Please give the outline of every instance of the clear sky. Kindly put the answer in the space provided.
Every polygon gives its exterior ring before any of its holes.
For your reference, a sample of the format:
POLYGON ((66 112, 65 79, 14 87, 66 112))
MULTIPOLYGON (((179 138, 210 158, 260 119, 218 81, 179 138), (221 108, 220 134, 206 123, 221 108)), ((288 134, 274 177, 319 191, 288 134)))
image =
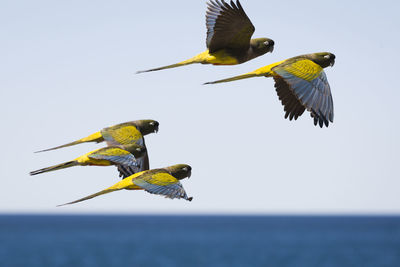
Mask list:
POLYGON ((135 71, 175 63, 205 50, 205 1, 17 1, 5 0, 0 5, 0 97, 2 154, 0 164, 0 212, 101 213, 264 213, 400 213, 400 178, 399 163, 400 135, 398 70, 400 39, 399 1, 261 1, 241 0, 242 5, 256 28, 255 37, 268 37, 275 40, 275 51, 241 65, 224 67, 199 65, 137 75, 135 71), (55 208, 57 204, 68 202, 101 190, 119 181, 114 167, 77 167, 32 177, 28 175, 29 171, 70 160, 105 144, 86 144, 35 155, 34 151, 62 144, 84 137, 105 127, 122 122, 148 118, 159 120, 160 132, 146 137, 152 169, 185 162, 193 167, 192 178, 183 180, 184 187, 194 201, 172 200, 142 192, 120 191, 67 207, 55 208), (243 73, 297 55, 328 50, 336 55, 336 66, 326 69, 334 100, 336 121, 327 128, 321 129, 314 126, 307 112, 296 121, 285 120, 283 109, 274 88, 272 79, 256 78, 225 84, 203 86, 202 83, 243 73))

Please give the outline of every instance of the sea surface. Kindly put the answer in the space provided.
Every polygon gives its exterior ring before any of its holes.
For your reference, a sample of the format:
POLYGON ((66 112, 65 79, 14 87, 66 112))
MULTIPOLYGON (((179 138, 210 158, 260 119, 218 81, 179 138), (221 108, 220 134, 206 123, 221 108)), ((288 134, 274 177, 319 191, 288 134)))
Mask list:
POLYGON ((85 266, 89 267, 112 266, 287 266, 342 266, 400 267, 400 217, 341 217, 329 216, 325 217, 299 216, 92 216, 0 215, 0 267, 25 266, 29 267, 44 266, 85 266))

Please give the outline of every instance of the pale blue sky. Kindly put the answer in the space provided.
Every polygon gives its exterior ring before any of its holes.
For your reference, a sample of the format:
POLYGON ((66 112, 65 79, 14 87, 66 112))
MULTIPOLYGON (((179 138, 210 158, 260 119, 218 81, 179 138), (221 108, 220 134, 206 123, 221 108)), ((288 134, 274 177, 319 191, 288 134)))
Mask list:
POLYGON ((175 63, 205 50, 205 1, 6 1, 0 3, 0 88, 2 123, 0 137, 3 141, 1 167, 0 212, 54 212, 191 213, 400 213, 399 138, 400 134, 398 69, 400 40, 399 1, 393 1, 276 1, 240 1, 256 28, 255 37, 269 37, 276 41, 275 51, 242 65, 226 67, 198 65, 139 75, 133 74, 139 70, 175 63), (193 202, 171 200, 141 192, 116 192, 69 207, 55 208, 57 204, 65 203, 98 191, 119 181, 114 167, 77 167, 32 177, 28 175, 29 171, 66 161, 103 145, 85 144, 52 152, 32 154, 37 150, 69 142, 116 123, 146 118, 160 121, 160 132, 146 137, 152 168, 162 167, 178 163, 189 163, 193 168, 192 178, 183 180, 187 194, 194 197, 193 202), (243 73, 296 55, 327 50, 337 55, 335 67, 326 69, 335 104, 335 121, 327 130, 314 127, 308 113, 294 122, 286 120, 271 79, 259 78, 205 87, 202 83, 243 73))

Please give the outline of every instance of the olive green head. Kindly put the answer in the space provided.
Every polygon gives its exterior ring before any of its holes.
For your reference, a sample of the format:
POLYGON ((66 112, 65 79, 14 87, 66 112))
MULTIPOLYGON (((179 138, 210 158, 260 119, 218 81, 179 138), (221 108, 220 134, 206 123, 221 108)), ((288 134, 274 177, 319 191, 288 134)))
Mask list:
POLYGON ((303 56, 311 60, 315 63, 319 65, 323 68, 330 66, 333 66, 335 62, 335 55, 331 53, 327 52, 319 52, 321 53, 316 53, 305 55, 303 56))
POLYGON ((179 180, 183 179, 187 177, 189 178, 191 175, 191 170, 192 170, 191 166, 190 166, 186 164, 179 164, 171 166, 165 168, 170 174, 179 180))
POLYGON ((256 38, 250 40, 250 45, 252 49, 253 53, 257 54, 258 55, 262 55, 269 52, 273 52, 274 48, 274 42, 272 39, 266 38, 256 38))
POLYGON ((139 158, 145 155, 145 154, 147 150, 145 146, 143 146, 135 144, 129 144, 125 145, 121 145, 120 147, 125 150, 129 152, 135 156, 135 158, 139 158))
POLYGON ((153 120, 138 120, 132 122, 141 133, 143 136, 151 133, 158 132, 159 123, 157 121, 153 120))

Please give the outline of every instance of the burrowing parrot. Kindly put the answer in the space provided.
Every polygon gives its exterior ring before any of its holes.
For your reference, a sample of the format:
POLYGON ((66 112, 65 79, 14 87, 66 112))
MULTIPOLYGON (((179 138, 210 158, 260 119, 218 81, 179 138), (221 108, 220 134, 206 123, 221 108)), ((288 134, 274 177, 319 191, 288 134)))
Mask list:
POLYGON ((243 9, 239 1, 237 0, 236 4, 231 0, 230 5, 223 0, 208 1, 208 9, 206 13, 207 39, 206 40, 207 50, 199 54, 194 57, 179 63, 157 68, 136 72, 138 73, 154 71, 182 66, 195 63, 219 65, 234 65, 243 63, 262 55, 268 52, 272 52, 274 47, 274 41, 268 38, 262 38, 250 39, 254 32, 255 28, 243 9))
POLYGON ((182 198, 191 202, 192 197, 188 197, 179 180, 186 178, 191 176, 191 166, 184 164, 178 164, 169 167, 158 169, 149 170, 137 173, 128 177, 108 188, 99 192, 80 199, 75 201, 59 205, 60 206, 77 203, 83 201, 105 194, 123 189, 134 190, 144 190, 152 194, 162 195, 170 199, 178 198, 178 199, 182 198))
POLYGON ((48 151, 70 146, 87 142, 94 142, 98 143, 101 142, 106 141, 107 145, 121 145, 136 144, 144 146, 144 141, 143 136, 158 131, 159 123, 153 120, 136 120, 138 121, 133 121, 119 124, 105 128, 97 132, 86 137, 70 143, 55 147, 43 150, 36 152, 41 152, 48 151))
MULTIPOLYGON (((36 152, 41 152, 53 150, 78 144, 88 142, 95 142, 97 143, 105 141, 109 146, 118 145, 123 145, 136 144, 145 147, 145 143, 144 136, 151 133, 158 131, 159 123, 154 120, 138 120, 119 124, 105 128, 97 132, 86 137, 70 143, 52 148, 43 150, 36 152)), ((142 156, 136 159, 139 166, 124 166, 120 165, 118 168, 122 177, 126 177, 126 173, 130 175, 134 173, 150 169, 147 149, 142 156)))
POLYGON ((123 146, 111 146, 94 150, 75 159, 64 163, 45 168, 30 172, 30 175, 35 175, 47 172, 71 167, 76 166, 105 166, 116 165, 121 175, 119 176, 127 177, 138 171, 132 172, 129 168, 135 168, 134 170, 140 169, 137 159, 145 155, 146 151, 146 147, 135 144, 130 144, 123 146))
POLYGON ((335 55, 327 52, 317 53, 302 55, 271 64, 248 73, 230 78, 206 83, 211 84, 227 82, 254 77, 273 77, 277 93, 284 107, 285 114, 285 118, 296 119, 303 114, 306 109, 310 112, 314 120, 314 125, 318 124, 322 128, 324 124, 328 128, 329 122, 333 122, 334 116, 334 110, 333 101, 329 84, 323 68, 334 65, 335 61, 335 55))

